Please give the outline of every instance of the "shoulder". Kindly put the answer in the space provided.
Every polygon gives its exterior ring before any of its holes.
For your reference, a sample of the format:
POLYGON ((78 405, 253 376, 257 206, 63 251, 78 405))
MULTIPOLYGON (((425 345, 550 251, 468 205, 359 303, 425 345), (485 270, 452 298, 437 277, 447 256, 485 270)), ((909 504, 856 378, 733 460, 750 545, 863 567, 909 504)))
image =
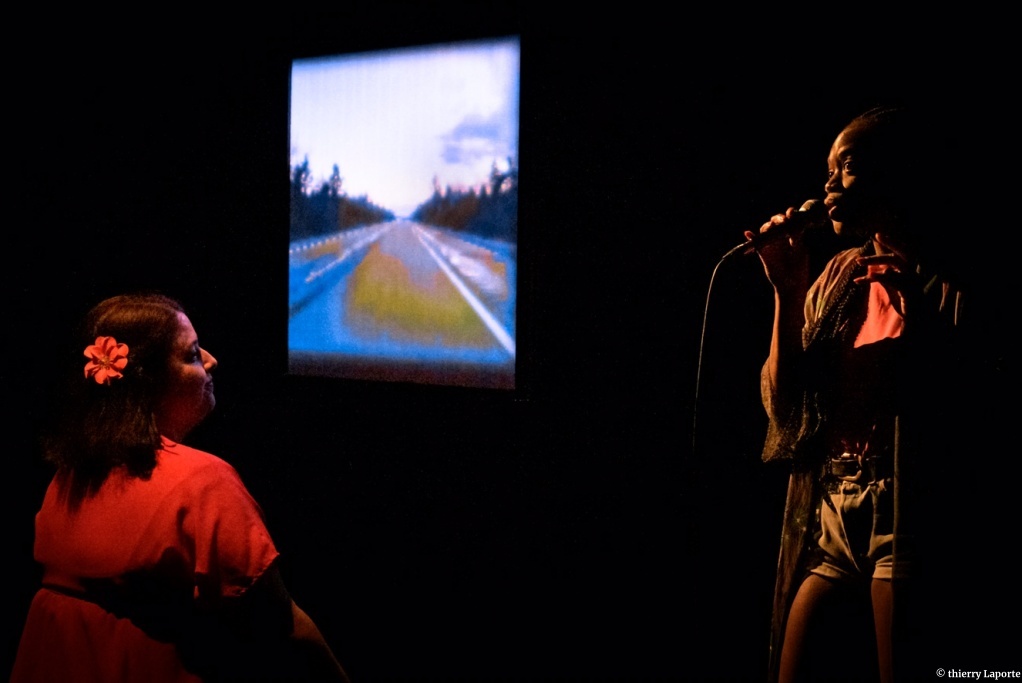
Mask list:
POLYGON ((855 267, 857 258, 862 255, 862 249, 858 247, 842 250, 829 259, 815 281, 810 288, 810 301, 819 296, 826 295, 841 280, 843 275, 851 268, 855 267))
POLYGON ((862 247, 855 247, 840 251, 836 254, 828 261, 821 274, 819 280, 826 281, 835 279, 848 269, 856 266, 856 261, 863 253, 862 247))
POLYGON ((173 501, 172 509, 193 554, 198 594, 210 600, 239 595, 248 589, 279 554, 267 528, 262 508, 243 483, 238 473, 232 465, 214 454, 164 439, 159 454, 158 470, 173 484, 173 493, 167 498, 173 501))
POLYGON ((237 486, 242 486, 240 477, 234 466, 218 456, 186 445, 163 438, 159 452, 157 469, 164 478, 188 483, 189 487, 202 487, 226 483, 237 486))
POLYGON ((246 524, 263 517, 262 508, 245 485, 234 466, 214 454, 164 439, 163 446, 159 452, 157 469, 165 487, 173 492, 173 497, 181 506, 202 519, 211 520, 239 519, 246 524))

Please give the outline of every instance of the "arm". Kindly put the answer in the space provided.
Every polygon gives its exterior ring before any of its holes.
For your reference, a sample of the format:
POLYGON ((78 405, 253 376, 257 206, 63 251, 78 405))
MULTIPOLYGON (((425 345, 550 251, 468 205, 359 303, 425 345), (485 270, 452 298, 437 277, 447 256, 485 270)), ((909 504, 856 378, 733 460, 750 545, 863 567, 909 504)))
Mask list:
POLYGON ((769 353, 763 368, 762 381, 764 404, 771 418, 787 413, 800 404, 795 398, 801 395, 795 378, 798 374, 797 368, 799 359, 803 353, 802 340, 802 330, 805 320, 804 310, 806 297, 805 289, 780 290, 775 287, 774 300, 774 316, 769 353))
POLYGON ((275 562, 244 594, 237 598, 226 611, 224 622, 239 641, 245 644, 236 655, 234 671, 250 671, 258 677, 270 672, 280 680, 350 683, 348 676, 316 624, 309 615, 296 604, 286 589, 278 568, 275 562))
MULTIPOLYGON (((281 576, 278 553, 263 522, 262 511, 232 466, 216 457, 201 453, 200 464, 188 479, 191 488, 181 496, 187 501, 187 514, 182 516, 182 537, 191 539, 189 548, 195 557, 196 605, 214 628, 202 649, 214 651, 210 660, 233 680, 334 681, 348 683, 348 678, 319 629, 307 613, 296 606, 281 576)), ((193 453, 182 446, 182 452, 193 453)))
POLYGON ((311 680, 322 681, 337 681, 341 683, 349 683, 349 678, 322 635, 314 621, 292 600, 291 605, 292 619, 294 627, 290 635, 290 639, 297 653, 307 662, 311 680))
MULTIPOLYGON (((809 287, 809 257, 800 235, 791 233, 788 239, 764 240, 757 250, 766 275, 774 290, 774 316, 769 353, 763 369, 762 382, 764 406, 772 420, 800 406, 800 389, 796 380, 798 373, 797 368, 803 351, 802 332, 805 322, 805 310, 806 294, 809 287)), ((795 210, 792 206, 786 213, 774 216, 760 228, 760 235, 781 229, 789 221, 795 210)), ((752 239, 754 232, 746 232, 747 239, 752 239)))

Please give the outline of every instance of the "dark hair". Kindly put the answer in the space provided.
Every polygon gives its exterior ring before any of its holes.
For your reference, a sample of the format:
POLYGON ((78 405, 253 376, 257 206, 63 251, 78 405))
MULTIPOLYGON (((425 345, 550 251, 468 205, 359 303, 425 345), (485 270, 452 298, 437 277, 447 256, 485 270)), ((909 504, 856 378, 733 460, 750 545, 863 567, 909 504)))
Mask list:
POLYGON ((928 274, 939 272, 942 278, 960 288, 969 288, 968 280, 975 276, 970 270, 975 259, 962 256, 964 247, 961 240, 934 239, 937 234, 931 227, 938 225, 955 225, 964 220, 961 206, 956 204, 967 182, 963 173, 974 173, 976 169, 956 167, 956 139, 944 133, 947 128, 940 120, 944 113, 898 106, 879 106, 869 109, 853 119, 847 126, 857 126, 856 148, 863 151, 874 188, 898 218, 901 238, 911 245, 916 266, 928 274), (924 162, 932 165, 933 154, 947 155, 948 162, 940 165, 940 173, 925 172, 924 162), (934 147, 922 153, 924 143, 934 147))
POLYGON ((875 182, 882 183, 892 193, 907 193, 907 185, 912 179, 912 166, 917 157, 913 154, 914 132, 909 112, 905 107, 875 106, 858 115, 849 122, 845 130, 855 128, 857 133, 856 147, 863 155, 862 161, 868 163, 875 182))
POLYGON ((70 484, 67 488, 72 504, 95 492, 115 467, 124 466, 130 475, 145 478, 151 476, 160 439, 155 417, 156 404, 166 385, 168 362, 179 328, 179 314, 184 312, 180 303, 164 295, 147 293, 116 296, 100 302, 87 313, 68 353, 67 387, 61 397, 61 413, 56 416, 55 427, 42 440, 44 458, 57 467, 58 474, 70 484), (121 377, 102 385, 84 376, 85 359, 84 350, 100 336, 111 336, 128 346, 128 362, 121 377))

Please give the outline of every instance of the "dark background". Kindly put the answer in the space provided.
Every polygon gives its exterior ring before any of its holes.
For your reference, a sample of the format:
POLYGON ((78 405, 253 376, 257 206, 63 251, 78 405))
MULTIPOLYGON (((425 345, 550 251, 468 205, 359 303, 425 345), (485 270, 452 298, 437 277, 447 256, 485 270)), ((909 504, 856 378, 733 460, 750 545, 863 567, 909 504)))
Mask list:
POLYGON ((975 79, 989 75, 986 47, 922 38, 891 24, 836 30, 835 25, 743 22, 748 28, 634 10, 626 16, 588 11, 583 22, 520 3, 376 3, 329 12, 267 11, 259 16, 59 17, 29 25, 25 49, 10 66, 15 214, 7 226, 8 361, 0 372, 7 394, 8 631, 2 656, 11 657, 38 575, 31 558, 32 520, 50 473, 38 461, 34 438, 50 397, 50 363, 84 310, 106 295, 157 288, 184 301, 204 346, 217 356, 217 410, 190 441, 233 462, 266 513, 294 599, 314 617, 355 680, 541 680, 564 679, 760 680, 765 669, 769 608, 787 475, 758 461, 766 421, 759 404, 758 371, 767 350, 773 299, 755 257, 717 261, 773 213, 822 194, 827 151, 834 136, 852 115, 879 102, 922 104, 937 114, 920 187, 946 203, 929 205, 982 293, 975 408, 976 448, 961 455, 964 481, 948 482, 950 499, 967 502, 948 555, 977 558, 948 593, 957 608, 945 649, 934 649, 934 667, 990 668, 1009 652, 997 615, 1018 605, 1001 580, 1018 574, 1000 564, 1016 520, 1007 483, 1018 469, 1004 454, 1008 312, 976 254, 992 255, 972 237, 980 231, 1011 229, 973 215, 993 192, 984 161, 998 109, 975 79), (519 250, 519 387, 511 392, 300 378, 286 376, 287 102, 290 58, 510 33, 522 36, 519 250))

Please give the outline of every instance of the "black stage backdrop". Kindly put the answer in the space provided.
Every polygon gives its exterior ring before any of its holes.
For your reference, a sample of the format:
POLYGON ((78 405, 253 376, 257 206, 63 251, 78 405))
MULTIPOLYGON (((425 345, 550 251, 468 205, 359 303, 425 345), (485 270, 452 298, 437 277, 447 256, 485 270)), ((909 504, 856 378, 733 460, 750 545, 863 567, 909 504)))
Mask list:
MULTIPOLYGON (((6 279, 9 352, 1 374, 7 396, 5 664, 10 660, 38 575, 31 558, 32 520, 47 480, 34 444, 50 396, 51 364, 71 326, 92 302, 123 290, 160 289, 184 301, 206 347, 218 357, 217 410, 191 441, 233 462, 266 513, 292 594, 319 624, 355 680, 761 680, 765 669, 769 609, 786 477, 758 461, 765 423, 758 397, 758 371, 767 349, 773 301, 756 258, 737 259, 715 269, 721 256, 773 212, 822 194, 826 152, 841 124, 866 106, 884 101, 936 104, 948 125, 934 129, 931 183, 942 179, 977 141, 958 135, 957 122, 990 121, 996 111, 967 84, 982 54, 909 43, 896 28, 855 32, 854 50, 825 32, 784 24, 735 33, 653 14, 560 17, 521 3, 383 3, 306 15, 275 8, 260 16, 174 16, 143 22, 90 15, 40 18, 12 62, 7 109, 13 114, 6 279), (289 57, 513 33, 522 37, 519 253, 521 383, 515 392, 293 378, 285 375, 287 98, 289 57)), ((948 638, 962 650, 934 654, 934 668, 1010 668, 997 611, 1017 605, 1015 594, 1001 593, 998 543, 1012 518, 996 496, 1018 466, 987 455, 996 452, 1007 361, 1001 335, 977 345, 989 373, 977 387, 976 452, 961 454, 965 485, 949 481, 949 496, 966 494, 973 515, 948 552, 978 560, 949 592, 965 619, 948 638), (980 480, 989 496, 969 492, 980 480)), ((980 192, 947 196, 948 238, 963 241, 963 260, 971 264, 981 223, 960 220, 980 192)), ((989 332, 1008 324, 990 304, 989 332)))

